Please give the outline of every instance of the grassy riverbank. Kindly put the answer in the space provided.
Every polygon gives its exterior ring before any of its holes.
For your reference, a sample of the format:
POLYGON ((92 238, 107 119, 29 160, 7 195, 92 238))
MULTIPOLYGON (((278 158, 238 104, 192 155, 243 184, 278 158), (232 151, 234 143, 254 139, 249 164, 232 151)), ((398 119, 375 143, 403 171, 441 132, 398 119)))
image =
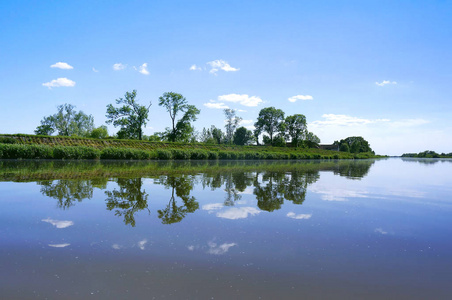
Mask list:
POLYGON ((161 160, 178 159, 214 160, 219 159, 345 159, 361 159, 378 157, 371 153, 361 153, 357 154, 310 148, 300 148, 257 146, 244 146, 216 144, 155 142, 132 140, 102 139, 96 139, 72 137, 23 135, 0 135, 0 158, 5 159, 127 159, 142 160, 157 159, 161 160))

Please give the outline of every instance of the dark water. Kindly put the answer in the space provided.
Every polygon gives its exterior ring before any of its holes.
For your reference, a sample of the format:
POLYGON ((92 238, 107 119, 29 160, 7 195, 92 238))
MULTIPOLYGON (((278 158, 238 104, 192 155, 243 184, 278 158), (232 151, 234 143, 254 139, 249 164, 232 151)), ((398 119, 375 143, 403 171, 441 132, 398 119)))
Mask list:
POLYGON ((2 299, 302 299, 450 299, 452 292, 452 160, 389 159, 385 160, 310 162, 234 162, 133 163, 0 161, 0 294, 2 299))

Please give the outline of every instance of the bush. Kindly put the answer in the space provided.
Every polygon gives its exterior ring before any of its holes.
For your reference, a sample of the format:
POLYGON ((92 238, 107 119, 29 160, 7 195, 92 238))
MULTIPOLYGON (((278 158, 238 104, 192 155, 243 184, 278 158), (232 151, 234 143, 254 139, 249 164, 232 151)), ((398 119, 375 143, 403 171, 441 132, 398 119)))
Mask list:
POLYGON ((15 144, 17 143, 16 139, 9 137, 0 137, 0 143, 7 144, 15 144))
POLYGON ((220 151, 218 154, 219 158, 222 159, 228 159, 230 158, 230 154, 229 153, 224 151, 220 151))
POLYGON ((218 156, 219 158, 218 152, 210 151, 208 153, 208 159, 218 159, 218 156))
POLYGON ((60 159, 97 159, 101 157, 101 152, 98 150, 94 148, 82 146, 58 146, 53 148, 53 158, 60 159))
POLYGON ((157 150, 157 158, 163 160, 168 160, 172 158, 172 153, 170 151, 166 150, 157 150))
POLYGON ((207 151, 201 150, 192 150, 190 154, 190 159, 207 159, 209 157, 209 153, 207 151))
POLYGON ((171 150, 172 158, 174 159, 178 159, 185 160, 190 158, 190 151, 186 150, 174 149, 171 150))
POLYGON ((30 145, 8 144, 0 144, 0 158, 7 159, 24 159, 47 158, 53 158, 52 148, 48 146, 36 145, 30 145))
POLYGON ((238 157, 237 152, 230 152, 229 154, 229 158, 232 159, 237 159, 238 157))

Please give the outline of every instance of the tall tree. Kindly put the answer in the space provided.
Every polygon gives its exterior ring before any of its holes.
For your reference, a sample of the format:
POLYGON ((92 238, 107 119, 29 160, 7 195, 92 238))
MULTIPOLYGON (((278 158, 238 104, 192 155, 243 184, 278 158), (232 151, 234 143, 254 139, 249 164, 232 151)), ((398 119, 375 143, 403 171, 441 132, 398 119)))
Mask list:
POLYGON ((320 138, 318 138, 315 134, 311 132, 307 132, 305 141, 306 145, 310 148, 317 148, 319 146, 320 142, 320 138))
POLYGON ((74 105, 69 104, 65 104, 57 107, 57 113, 53 115, 46 117, 41 121, 41 125, 36 128, 35 133, 39 135, 50 135, 57 131, 58 135, 65 136, 71 136, 75 135, 80 136, 88 136, 94 127, 94 120, 92 115, 87 115, 81 111, 77 112, 74 105))
POLYGON ((241 117, 236 116, 236 110, 227 108, 229 109, 224 109, 224 113, 226 118, 226 126, 225 124, 226 132, 226 143, 230 143, 229 144, 233 143, 233 139, 234 133, 237 127, 242 119, 241 117))
POLYGON ((212 136, 217 144, 220 144, 222 142, 224 135, 220 128, 216 128, 213 124, 211 127, 211 132, 212 136))
POLYGON ((270 138, 270 142, 273 143, 273 138, 276 132, 280 132, 284 130, 283 125, 284 127, 284 112, 281 110, 274 107, 268 107, 262 109, 259 114, 257 121, 255 124, 256 132, 266 132, 270 138))
POLYGON ((237 129, 234 134, 234 138, 233 140, 234 144, 239 145, 247 145, 254 140, 253 133, 249 130, 242 126, 237 129))
POLYGON ((165 135, 168 140, 173 142, 178 141, 188 141, 195 128, 191 127, 191 123, 197 119, 197 115, 201 112, 193 105, 189 105, 185 97, 180 94, 172 92, 167 92, 163 94, 163 96, 159 97, 159 106, 164 106, 169 113, 171 119, 172 127, 166 131, 165 135), (185 114, 177 121, 176 120, 177 116, 180 112, 185 114))
POLYGON ((131 92, 126 92, 124 98, 115 99, 117 105, 124 104, 117 108, 111 104, 107 105, 107 112, 106 117, 109 119, 105 122, 110 125, 112 122, 115 127, 120 126, 120 130, 117 135, 121 138, 142 139, 143 134, 142 127, 147 125, 149 110, 151 105, 151 101, 147 107, 145 106, 139 105, 135 99, 137 94, 136 89, 131 92))
POLYGON ((300 114, 297 114, 286 117, 285 121, 286 129, 288 135, 291 139, 292 145, 296 147, 298 147, 302 142, 306 135, 307 129, 306 118, 304 115, 300 114))

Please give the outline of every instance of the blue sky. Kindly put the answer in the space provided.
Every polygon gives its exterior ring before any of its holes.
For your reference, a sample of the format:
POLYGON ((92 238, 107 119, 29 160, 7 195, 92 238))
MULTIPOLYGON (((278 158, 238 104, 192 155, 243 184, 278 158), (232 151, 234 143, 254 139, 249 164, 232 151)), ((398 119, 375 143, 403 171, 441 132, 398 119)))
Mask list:
MULTIPOLYGON (((452 152, 452 18, 452 1, 0 1, 0 102, 0 133, 33 133, 43 117, 55 113, 58 105, 69 102, 86 113, 94 116, 96 126, 105 124, 106 105, 136 88, 141 104, 151 102, 150 119, 144 133, 149 135, 171 125, 166 110, 158 106, 158 97, 169 91, 179 92, 202 111, 194 125, 197 130, 213 125, 224 127, 222 107, 237 108, 245 126, 252 126, 260 109, 271 105, 281 109, 288 115, 298 113, 306 115, 310 129, 326 144, 355 134, 363 136, 377 153, 393 155, 430 149, 439 152, 452 152)), ((112 135, 117 130, 109 125, 109 131, 112 135)))

